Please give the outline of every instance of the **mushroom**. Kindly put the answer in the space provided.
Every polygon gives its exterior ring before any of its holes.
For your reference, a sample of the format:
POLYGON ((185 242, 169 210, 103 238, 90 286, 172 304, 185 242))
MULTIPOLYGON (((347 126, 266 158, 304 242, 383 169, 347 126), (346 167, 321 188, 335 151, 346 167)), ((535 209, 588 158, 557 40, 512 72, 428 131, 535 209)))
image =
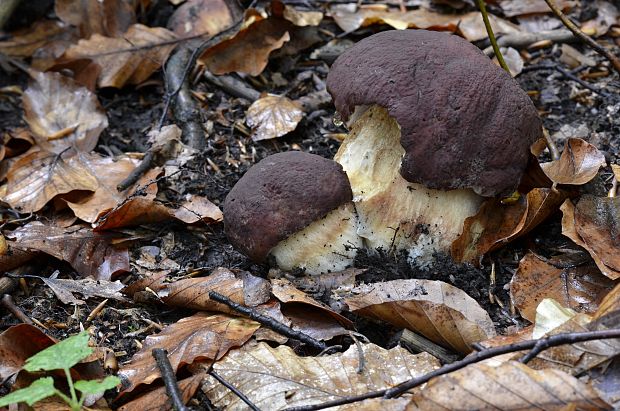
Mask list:
POLYGON ((263 263, 270 257, 277 266, 285 270, 301 268, 311 275, 343 270, 351 265, 357 250, 363 245, 356 232, 357 222, 349 181, 341 166, 334 161, 312 154, 292 151, 269 156, 250 168, 231 190, 224 202, 224 221, 226 234, 233 246, 256 262, 263 263))
POLYGON ((449 252, 451 243, 461 234, 464 220, 477 212, 484 197, 506 195, 515 192, 527 165, 530 145, 542 135, 541 122, 530 99, 510 75, 495 65, 477 48, 462 38, 444 33, 421 30, 384 31, 360 41, 340 56, 330 69, 326 84, 341 119, 348 122, 350 132, 334 158, 342 165, 350 180, 359 221, 358 233, 369 248, 408 250, 410 261, 421 267, 428 266, 435 252, 449 252))

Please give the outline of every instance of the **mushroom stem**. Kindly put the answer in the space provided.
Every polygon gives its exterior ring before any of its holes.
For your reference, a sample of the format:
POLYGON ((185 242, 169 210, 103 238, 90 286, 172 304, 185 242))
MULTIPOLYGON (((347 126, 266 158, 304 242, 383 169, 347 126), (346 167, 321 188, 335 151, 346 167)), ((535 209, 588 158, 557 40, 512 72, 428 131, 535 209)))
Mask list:
POLYGON ((358 215, 358 235, 363 238, 366 247, 372 249, 381 248, 387 251, 407 250, 410 263, 420 267, 428 267, 433 262, 433 254, 437 252, 449 253, 451 244, 461 233, 464 220, 477 212, 483 198, 469 189, 463 189, 446 191, 429 189, 420 184, 408 182, 399 173, 404 150, 400 143, 401 132, 397 121, 389 115, 386 109, 375 105, 366 108, 358 108, 352 116, 351 131, 334 158, 346 172, 350 181, 355 205, 358 215))

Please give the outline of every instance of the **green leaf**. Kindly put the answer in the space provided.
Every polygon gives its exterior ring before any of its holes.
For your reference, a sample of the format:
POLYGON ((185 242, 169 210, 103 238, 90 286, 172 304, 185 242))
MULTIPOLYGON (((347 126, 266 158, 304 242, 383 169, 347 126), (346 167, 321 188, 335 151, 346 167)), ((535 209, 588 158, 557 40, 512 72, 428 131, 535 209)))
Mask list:
POLYGON ((74 385, 77 390, 83 393, 90 394, 96 394, 101 393, 109 389, 116 387, 122 381, 117 377, 113 376, 109 376, 101 381, 92 380, 88 381, 83 380, 77 381, 74 385))
POLYGON ((39 401, 55 394, 56 390, 54 386, 54 381, 52 377, 45 377, 34 381, 30 386, 13 392, 1 398, 0 399, 0 406, 5 406, 22 402, 24 402, 31 406, 35 403, 39 401))
POLYGON ((24 369, 31 372, 39 371, 43 370, 48 371, 58 369, 69 369, 92 353, 93 349, 87 346, 89 338, 88 333, 85 331, 68 338, 58 343, 43 350, 31 357, 27 359, 24 369))

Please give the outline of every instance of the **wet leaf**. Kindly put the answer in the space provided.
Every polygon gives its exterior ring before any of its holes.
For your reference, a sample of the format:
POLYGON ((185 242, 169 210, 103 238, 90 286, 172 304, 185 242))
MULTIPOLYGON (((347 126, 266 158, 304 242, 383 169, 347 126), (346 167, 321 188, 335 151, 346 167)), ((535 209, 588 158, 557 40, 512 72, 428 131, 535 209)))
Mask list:
POLYGON ((33 80, 25 91, 23 101, 26 121, 38 146, 47 151, 58 154, 71 147, 78 151, 89 152, 95 148, 100 134, 108 126, 108 120, 94 93, 76 83, 72 80, 57 73, 34 73, 33 80))
POLYGON ((566 143, 565 147, 560 159, 546 163, 542 163, 541 167, 547 176, 555 183, 560 184, 581 185, 586 183, 593 179, 598 172, 599 168, 606 165, 605 156, 594 146, 580 139, 573 138, 569 138, 566 143))
POLYGON ((231 3, 224 0, 189 0, 177 8, 168 21, 168 28, 174 32, 178 37, 187 37, 195 35, 206 34, 213 36, 217 34, 233 24, 233 14, 228 5, 235 5, 235 2, 231 3))
POLYGON ((481 363, 473 364, 463 369, 432 379, 423 390, 413 396, 410 402, 421 410, 442 408, 449 409, 567 409, 593 410, 608 409, 609 407, 590 386, 563 372, 550 369, 537 371, 515 361, 509 361, 495 367, 481 363))
MULTIPOLYGON (((118 408, 119 411, 146 410, 165 410, 172 409, 171 401, 166 391, 166 387, 161 387, 142 395, 136 399, 118 408)), ((183 404, 187 404, 191 398, 193 398, 197 390, 199 389, 203 379, 205 378, 205 374, 200 373, 178 381, 178 386, 183 404)))
POLYGON ((209 49, 199 58, 200 62, 204 63, 213 74, 219 75, 234 72, 245 73, 254 76, 259 75, 267 65, 270 53, 282 47, 284 43, 290 40, 289 30, 294 26, 285 19, 269 18, 259 20, 242 29, 232 38, 224 41, 209 49))
POLYGON ((352 290, 352 296, 343 299, 353 313, 382 320, 401 328, 406 328, 419 333, 439 344, 462 353, 471 352, 471 344, 485 340, 495 335, 495 329, 493 323, 485 310, 480 307, 477 302, 461 290, 449 284, 439 281, 411 279, 413 280, 397 280, 380 283, 360 285, 352 290))
POLYGON ((523 317, 533 323, 535 319, 536 308, 543 299, 552 298, 564 306, 580 312, 593 313, 598 309, 598 304, 602 299, 613 287, 613 282, 602 275, 595 265, 583 265, 575 267, 561 268, 546 262, 534 253, 530 252, 519 262, 519 267, 510 284, 511 299, 523 317))
POLYGON ((151 28, 138 24, 133 24, 121 38, 113 38, 95 34, 86 40, 81 40, 75 45, 69 48, 57 62, 64 63, 79 59, 91 59, 99 65, 102 71, 97 83, 99 87, 113 87, 120 88, 127 84, 139 84, 147 79, 162 66, 169 54, 176 45, 173 41, 177 38, 172 32, 160 27, 151 28))
POLYGON ((197 360, 216 360, 221 358, 233 347, 240 346, 244 344, 261 325, 249 319, 230 317, 222 314, 212 315, 208 313, 198 313, 190 317, 185 318, 167 327, 158 334, 146 338, 140 351, 133 356, 131 362, 119 371, 119 376, 123 377, 128 383, 122 393, 126 393, 131 391, 141 384, 150 384, 162 375, 152 355, 152 349, 157 348, 163 348, 169 353, 168 357, 174 371, 197 360))
POLYGON ((132 2, 127 0, 57 0, 55 3, 55 13, 63 22, 79 27, 80 37, 87 38, 94 34, 99 34, 112 37, 121 36, 136 19, 135 13, 133 9, 132 2))
POLYGON ((562 234, 568 237, 578 245, 585 248, 592 257, 598 267, 604 275, 613 280, 620 278, 620 255, 617 251, 620 246, 620 215, 620 197, 596 197, 589 195, 584 195, 575 207, 570 200, 566 200, 561 207, 563 213, 562 224, 562 234))
POLYGON ((13 246, 20 249, 41 251, 54 257, 67 262, 83 277, 92 277, 96 279, 110 280, 117 273, 129 271, 129 258, 127 249, 116 248, 112 244, 113 236, 94 233, 88 228, 73 227, 66 229, 44 225, 38 222, 31 222, 13 231, 9 236, 15 239, 13 246))
MULTIPOLYGON (((253 403, 261 409, 269 410, 282 409, 288 407, 317 404, 332 400, 340 399, 344 396, 354 395, 391 387, 406 380, 430 372, 439 366, 438 361, 426 353, 414 355, 399 346, 388 351, 372 344, 362 345, 364 364, 362 371, 358 373, 360 354, 356 345, 352 345, 346 352, 316 357, 298 357, 291 348, 284 346, 272 348, 263 342, 253 346, 230 352, 226 357, 214 364, 214 370, 226 380, 248 396, 253 403)), ((246 409, 240 399, 211 377, 207 377, 203 390, 215 406, 230 409, 246 409)))
POLYGON ((477 214, 465 220, 463 232, 452 244, 451 253, 454 260, 460 262, 467 262, 478 265, 484 255, 529 232, 556 211, 567 195, 564 191, 545 188, 534 188, 525 197, 521 196, 514 204, 502 204, 498 199, 488 199, 481 207, 477 214))
POLYGON ((2 361, 0 361, 0 382, 3 383, 14 374, 21 370, 27 359, 42 350, 55 344, 55 340, 48 336, 36 327, 28 324, 20 324, 11 327, 0 334, 0 352, 2 352, 2 361))
POLYGON ((254 102, 248 109, 246 116, 246 123, 253 129, 252 138, 255 141, 270 139, 283 136, 294 130, 303 117, 304 113, 300 105, 284 96, 268 95, 254 102))

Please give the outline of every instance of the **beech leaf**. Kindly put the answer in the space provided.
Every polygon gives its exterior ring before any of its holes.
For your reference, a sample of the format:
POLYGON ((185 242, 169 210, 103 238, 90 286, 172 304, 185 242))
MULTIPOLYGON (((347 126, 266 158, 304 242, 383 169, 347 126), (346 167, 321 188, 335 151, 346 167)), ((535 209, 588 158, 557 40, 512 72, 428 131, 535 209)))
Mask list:
POLYGON ((252 104, 247 111, 246 120, 247 124, 253 129, 252 139, 255 141, 270 139, 282 136, 294 130, 303 117, 304 113, 300 105, 284 96, 269 95, 259 99, 252 104))

